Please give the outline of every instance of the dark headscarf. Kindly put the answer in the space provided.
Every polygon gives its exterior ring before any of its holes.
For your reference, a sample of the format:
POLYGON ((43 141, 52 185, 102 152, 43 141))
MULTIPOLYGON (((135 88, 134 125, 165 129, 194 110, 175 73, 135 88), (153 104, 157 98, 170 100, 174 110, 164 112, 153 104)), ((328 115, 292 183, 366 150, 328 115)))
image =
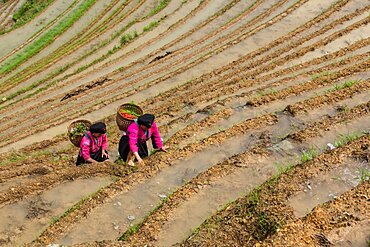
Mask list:
POLYGON ((150 114, 145 114, 143 115, 139 117, 138 116, 138 121, 137 121, 139 125, 142 125, 148 128, 150 128, 152 125, 154 121, 155 117, 154 115, 150 114))
POLYGON ((105 123, 101 122, 99 122, 92 124, 90 127, 90 132, 92 133, 96 133, 105 134, 106 132, 106 127, 105 123))

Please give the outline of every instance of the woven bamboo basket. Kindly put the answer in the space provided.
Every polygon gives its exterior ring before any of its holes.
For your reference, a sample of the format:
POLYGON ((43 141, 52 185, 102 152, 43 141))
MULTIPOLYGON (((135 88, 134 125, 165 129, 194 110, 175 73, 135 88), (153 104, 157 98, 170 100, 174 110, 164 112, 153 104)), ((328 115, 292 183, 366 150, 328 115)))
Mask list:
POLYGON ((77 120, 73 122, 68 126, 68 133, 69 139, 76 147, 80 147, 80 143, 83 137, 84 133, 73 134, 73 132, 75 129, 79 124, 83 124, 86 128, 88 131, 92 124, 90 121, 86 120, 77 120))
POLYGON ((134 104, 130 103, 125 103, 118 107, 117 112, 116 118, 116 122, 118 126, 121 131, 127 131, 127 129, 129 126, 134 120, 135 119, 130 119, 125 117, 120 114, 120 111, 125 110, 127 110, 134 113, 139 116, 140 116, 143 114, 143 110, 138 106, 134 104))

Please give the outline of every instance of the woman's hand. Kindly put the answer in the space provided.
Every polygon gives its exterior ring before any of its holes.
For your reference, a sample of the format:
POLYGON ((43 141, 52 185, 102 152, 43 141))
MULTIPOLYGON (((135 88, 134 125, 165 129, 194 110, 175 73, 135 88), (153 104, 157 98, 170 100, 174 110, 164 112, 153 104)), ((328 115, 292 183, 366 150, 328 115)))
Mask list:
POLYGON ((160 149, 161 151, 166 152, 168 151, 166 150, 170 147, 166 145, 161 148, 160 149))
POLYGON ((135 157, 140 165, 145 165, 144 161, 143 160, 138 153, 139 152, 135 152, 133 153, 135 157))
POLYGON ((106 156, 108 160, 109 158, 109 154, 105 151, 107 150, 102 150, 102 157, 103 159, 105 155, 106 156))
POLYGON ((137 159, 139 164, 144 166, 145 165, 145 161, 144 163, 143 159, 139 158, 140 159, 137 159))

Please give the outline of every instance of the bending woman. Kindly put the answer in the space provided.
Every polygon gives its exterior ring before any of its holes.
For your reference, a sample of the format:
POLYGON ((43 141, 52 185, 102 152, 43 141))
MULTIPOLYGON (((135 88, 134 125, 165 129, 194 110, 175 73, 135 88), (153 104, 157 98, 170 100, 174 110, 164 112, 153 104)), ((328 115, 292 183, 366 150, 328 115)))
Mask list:
POLYGON ((131 123, 126 132, 121 138, 119 144, 119 153, 121 158, 130 165, 132 166, 134 165, 133 161, 135 157, 140 164, 144 164, 143 158, 149 156, 148 148, 146 142, 147 140, 151 139, 154 148, 159 149, 166 152, 167 147, 164 147, 156 124, 154 121, 155 117, 151 114, 145 114, 136 119, 131 123))
POLYGON ((86 132, 80 143, 80 151, 76 163, 77 166, 86 163, 95 163, 104 161, 110 158, 107 151, 108 143, 106 133, 106 127, 105 123, 101 122, 97 122, 91 126, 88 132, 86 132))

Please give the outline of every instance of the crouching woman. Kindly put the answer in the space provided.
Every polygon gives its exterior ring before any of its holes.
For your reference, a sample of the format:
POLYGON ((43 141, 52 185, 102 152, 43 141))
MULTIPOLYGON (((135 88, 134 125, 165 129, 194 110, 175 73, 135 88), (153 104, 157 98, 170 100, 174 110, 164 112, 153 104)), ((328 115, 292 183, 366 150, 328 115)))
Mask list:
POLYGON ((110 158, 107 151, 108 143, 106 132, 106 127, 105 123, 101 122, 97 122, 90 126, 89 131, 85 133, 81 141, 80 146, 80 151, 76 163, 77 166, 86 163, 95 163, 102 162, 110 158))
POLYGON ((164 147, 162 141, 158 128, 155 122, 154 123, 155 116, 151 114, 145 114, 134 120, 129 126, 126 133, 124 133, 120 140, 119 145, 119 154, 123 161, 127 162, 127 165, 134 166, 134 161, 135 157, 140 164, 144 165, 142 158, 149 156, 148 148, 146 142, 147 140, 151 139, 154 148, 166 152, 168 147, 164 147))

